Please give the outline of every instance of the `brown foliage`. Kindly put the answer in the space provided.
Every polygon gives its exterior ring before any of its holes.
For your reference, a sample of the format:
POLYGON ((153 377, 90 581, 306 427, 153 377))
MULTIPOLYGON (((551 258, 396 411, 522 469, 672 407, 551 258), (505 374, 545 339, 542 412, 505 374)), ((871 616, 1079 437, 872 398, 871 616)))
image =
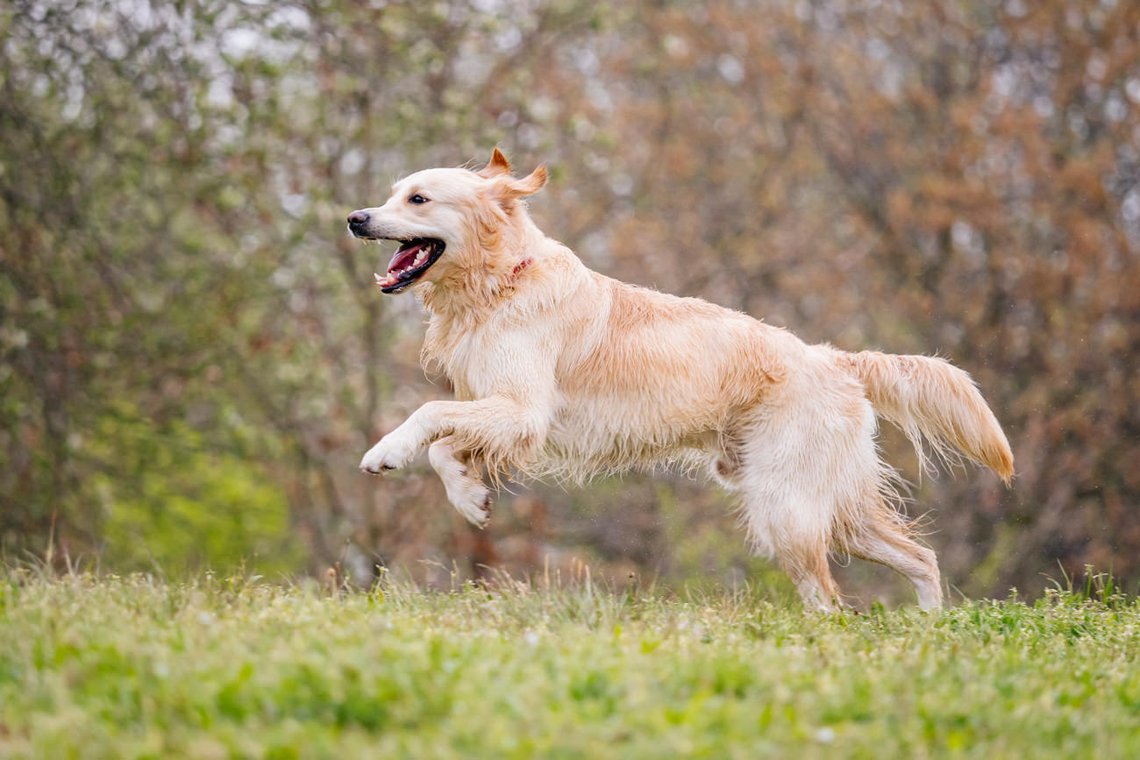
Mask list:
MULTIPOLYGON (((234 437, 216 423, 234 406, 269 443, 240 455, 284 484, 317 568, 351 553, 358 564, 476 557, 524 571, 573 554, 674 578, 747 567, 726 506, 716 495, 682 481, 606 483, 588 492, 505 498, 489 533, 473 539, 426 470, 376 485, 353 468, 366 444, 442 388, 430 389, 417 365, 419 317, 408 300, 383 300, 367 286, 378 256, 340 234, 344 212, 382 199, 392 178, 412 169, 481 158, 497 142, 521 171, 547 161, 552 182, 530 202, 539 224, 605 273, 677 293, 700 295, 842 348, 940 354, 973 374, 1008 432, 1019 466, 1012 491, 980 471, 922 483, 915 508, 934 508, 932 537, 950 581, 971 594, 1040 587, 1042 575, 1091 563, 1130 579, 1140 578, 1140 373, 1140 39, 1140 6, 1134 3, 760 3, 581 3, 552 0, 481 15, 466 4, 283 4, 189 17, 202 57, 192 63, 159 25, 125 56, 111 50, 106 25, 83 27, 82 13, 11 22, 4 61, 7 98, 0 105, 6 141, 0 270, 4 316, 27 320, 28 345, 3 332, 6 393, 20 402, 5 412, 3 493, 23 505, 39 493, 72 494, 62 523, 97 545, 99 522, 83 519, 85 461, 59 443, 71 432, 89 433, 113 406, 99 399, 128 397, 151 419, 181 418, 231 451, 234 437), (174 275, 187 279, 166 298, 206 324, 160 334, 135 296, 174 275), (51 276, 73 256, 91 261, 102 280, 64 286, 51 276), (68 70, 89 77, 79 118, 69 118, 68 70), (235 53, 225 42, 239 28, 258 30, 258 47, 235 53), (37 222, 64 201, 76 206, 55 230, 37 222), (35 323, 40 290, 63 318, 35 323), (59 243, 92 228, 98 233, 73 250, 59 243), (128 221, 141 219, 166 236, 141 235, 128 221), (73 185, 105 190, 93 201, 72 192, 73 185), (92 362, 106 348, 132 361, 92 362), (91 325, 80 322, 77 302, 90 304, 91 325), (160 267, 148 253, 161 245, 169 250, 160 267), (56 463, 37 475, 33 460, 56 463)), ((8 510, 3 529, 20 546, 49 529, 50 508, 8 510)), ((891 435, 892 458, 912 467, 891 435)), ((122 31, 145 22, 116 17, 122 31)))

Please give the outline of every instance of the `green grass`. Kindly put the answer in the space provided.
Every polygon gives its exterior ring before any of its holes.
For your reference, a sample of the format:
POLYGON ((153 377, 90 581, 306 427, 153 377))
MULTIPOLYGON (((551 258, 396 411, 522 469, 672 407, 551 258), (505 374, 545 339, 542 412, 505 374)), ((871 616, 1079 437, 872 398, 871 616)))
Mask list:
POLYGON ((0 757, 512 758, 817 757, 1140 758, 1140 604, 1115 595, 1092 601, 1083 594, 1051 592, 1031 606, 1015 600, 963 604, 940 614, 925 615, 910 607, 861 615, 805 616, 796 605, 770 603, 750 592, 701 595, 601 591, 587 584, 545 590, 511 582, 491 591, 470 586, 435 594, 392 583, 371 592, 328 592, 316 584, 284 587, 249 579, 202 578, 178 585, 145 577, 64 577, 0 570, 0 757))

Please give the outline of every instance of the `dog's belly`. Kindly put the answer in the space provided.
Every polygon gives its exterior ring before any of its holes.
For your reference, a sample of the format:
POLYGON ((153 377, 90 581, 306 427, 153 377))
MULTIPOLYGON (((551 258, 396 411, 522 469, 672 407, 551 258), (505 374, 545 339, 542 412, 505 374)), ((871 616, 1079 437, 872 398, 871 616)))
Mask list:
POLYGON ((644 397, 631 396, 613 397, 590 396, 567 399, 555 416, 542 451, 538 469, 543 473, 552 473, 578 480, 619 471, 667 466, 701 466, 716 452, 718 430, 708 416, 697 411, 661 407, 660 403, 644 397))

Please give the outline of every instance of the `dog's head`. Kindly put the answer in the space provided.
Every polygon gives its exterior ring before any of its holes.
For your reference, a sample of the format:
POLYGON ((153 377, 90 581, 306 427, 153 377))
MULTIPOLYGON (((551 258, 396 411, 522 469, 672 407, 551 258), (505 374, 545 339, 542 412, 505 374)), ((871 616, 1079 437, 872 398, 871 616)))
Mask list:
POLYGON ((457 167, 420 170, 393 185, 391 197, 381 206, 353 211, 347 218, 349 231, 358 238, 369 240, 393 240, 400 244, 384 275, 377 275, 378 284, 384 293, 397 293, 418 282, 442 283, 449 279, 479 274, 494 268, 496 258, 509 253, 509 232, 520 225, 525 213, 521 199, 540 190, 546 182, 547 174, 543 165, 522 179, 511 176, 509 161, 496 147, 488 164, 480 172, 457 167))

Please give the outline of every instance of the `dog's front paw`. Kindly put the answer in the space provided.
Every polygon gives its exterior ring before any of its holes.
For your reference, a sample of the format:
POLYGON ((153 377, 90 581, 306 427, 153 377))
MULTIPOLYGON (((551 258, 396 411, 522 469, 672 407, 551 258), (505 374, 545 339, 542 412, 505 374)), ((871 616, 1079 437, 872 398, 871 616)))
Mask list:
POLYGON ((379 475, 386 471, 399 469, 407 465, 414 457, 418 448, 411 442, 393 433, 384 437, 365 454, 361 461, 359 466, 362 471, 375 475, 379 475))
POLYGON ((436 441, 428 449, 429 461, 440 476, 449 501, 463 517, 473 524, 481 528, 485 526, 490 516, 491 506, 491 493, 479 477, 472 477, 467 467, 455 456, 452 439, 448 437, 436 441))
POLYGON ((465 476, 457 482, 445 483, 448 499, 460 514, 471 523, 481 528, 485 527, 490 517, 491 512, 492 496, 488 488, 481 482, 465 476))

